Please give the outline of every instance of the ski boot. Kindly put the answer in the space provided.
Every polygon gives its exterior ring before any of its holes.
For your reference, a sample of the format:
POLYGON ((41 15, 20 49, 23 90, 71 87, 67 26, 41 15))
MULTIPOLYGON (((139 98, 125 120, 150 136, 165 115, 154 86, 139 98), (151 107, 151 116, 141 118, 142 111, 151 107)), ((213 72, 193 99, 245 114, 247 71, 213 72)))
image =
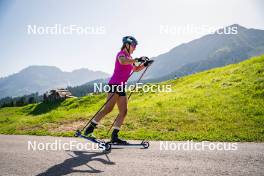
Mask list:
POLYGON ((118 135, 119 130, 114 129, 114 130, 111 137, 111 143, 113 144, 122 145, 126 145, 129 143, 127 141, 119 138, 118 135))
POLYGON ((84 135, 85 136, 90 138, 94 138, 95 139, 96 138, 93 134, 94 129, 96 128, 97 124, 96 124, 92 122, 91 123, 85 130, 84 135))

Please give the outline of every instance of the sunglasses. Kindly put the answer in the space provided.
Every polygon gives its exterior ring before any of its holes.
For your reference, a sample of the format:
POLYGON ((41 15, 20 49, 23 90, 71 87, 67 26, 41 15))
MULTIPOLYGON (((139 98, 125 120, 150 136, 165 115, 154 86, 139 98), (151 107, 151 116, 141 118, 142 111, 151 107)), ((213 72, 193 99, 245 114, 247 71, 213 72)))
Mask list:
POLYGON ((134 48, 136 48, 136 45, 130 45, 134 48))

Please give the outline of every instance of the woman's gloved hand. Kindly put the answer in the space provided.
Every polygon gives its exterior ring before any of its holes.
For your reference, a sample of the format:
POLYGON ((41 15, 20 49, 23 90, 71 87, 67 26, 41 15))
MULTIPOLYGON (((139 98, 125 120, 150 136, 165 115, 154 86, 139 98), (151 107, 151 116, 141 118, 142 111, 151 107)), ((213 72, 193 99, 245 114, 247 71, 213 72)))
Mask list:
POLYGON ((149 66, 155 61, 153 60, 147 60, 144 64, 145 67, 149 66))
POLYGON ((137 58, 134 60, 137 62, 143 63, 146 62, 148 59, 149 61, 149 58, 145 56, 141 56, 143 57, 137 58))

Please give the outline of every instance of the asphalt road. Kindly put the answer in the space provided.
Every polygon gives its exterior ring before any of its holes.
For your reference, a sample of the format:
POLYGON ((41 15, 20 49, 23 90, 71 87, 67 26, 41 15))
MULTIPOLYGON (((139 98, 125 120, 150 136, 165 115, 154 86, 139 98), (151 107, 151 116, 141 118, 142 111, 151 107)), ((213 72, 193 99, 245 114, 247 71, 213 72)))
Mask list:
MULTIPOLYGON (((220 143, 223 150, 210 149, 205 147, 204 150, 190 149, 186 148, 188 142, 184 141, 172 141, 167 143, 156 141, 150 141, 150 149, 130 148, 112 149, 111 153, 105 153, 99 150, 89 150, 92 146, 87 144, 84 139, 75 138, 53 137, 46 136, 0 135, 0 175, 50 175, 54 176, 61 175, 118 175, 124 176, 129 175, 205 175, 264 175, 264 143, 220 143), (72 149, 68 145, 72 140, 72 149), (166 144, 170 150, 164 150, 166 144), (82 148, 86 143, 87 149, 82 148), (185 148, 182 147, 184 142, 185 148)), ((203 142, 212 146, 220 145, 218 143, 213 143, 203 142)), ((199 143, 191 143, 194 145, 199 143)))

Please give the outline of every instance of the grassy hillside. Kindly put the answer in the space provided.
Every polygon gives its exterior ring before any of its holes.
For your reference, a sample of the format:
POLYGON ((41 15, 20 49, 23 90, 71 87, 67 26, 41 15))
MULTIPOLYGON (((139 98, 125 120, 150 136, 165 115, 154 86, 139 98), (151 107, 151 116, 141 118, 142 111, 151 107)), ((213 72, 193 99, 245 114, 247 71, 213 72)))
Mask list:
MULTIPOLYGON (((122 130, 121 135, 128 139, 143 139, 141 138, 156 140, 200 140, 223 141, 264 141, 264 55, 236 64, 225 66, 174 80, 160 83, 163 84, 171 84, 174 92, 166 93, 135 93, 132 97, 129 103, 129 112, 122 130)), ((105 102, 105 94, 88 96, 77 99, 69 99, 63 102, 52 104, 45 104, 45 103, 29 105, 22 107, 4 108, 0 109, 0 133, 5 134, 23 134, 72 136, 75 130, 86 122, 98 109, 105 102)), ((116 108, 112 113, 107 116, 96 131, 97 137, 107 138, 106 132, 117 112, 116 108)))

